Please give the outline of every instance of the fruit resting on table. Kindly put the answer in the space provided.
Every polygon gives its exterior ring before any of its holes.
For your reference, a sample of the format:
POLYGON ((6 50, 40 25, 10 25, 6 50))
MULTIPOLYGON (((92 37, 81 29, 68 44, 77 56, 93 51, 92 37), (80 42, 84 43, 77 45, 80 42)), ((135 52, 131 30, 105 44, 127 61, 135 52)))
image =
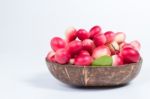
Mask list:
POLYGON ((139 51, 141 46, 139 42, 136 40, 129 42, 127 42, 125 41, 126 37, 125 33, 121 32, 116 32, 110 31, 102 32, 102 30, 100 26, 97 25, 93 27, 88 31, 84 29, 76 29, 73 27, 71 27, 67 29, 65 34, 66 38, 64 39, 60 37, 57 36, 52 38, 50 41, 50 45, 52 49, 47 55, 46 59, 50 62, 55 62, 61 64, 72 64, 76 66, 119 66, 117 67, 126 66, 122 64, 127 64, 139 62, 140 58, 140 54, 139 51))

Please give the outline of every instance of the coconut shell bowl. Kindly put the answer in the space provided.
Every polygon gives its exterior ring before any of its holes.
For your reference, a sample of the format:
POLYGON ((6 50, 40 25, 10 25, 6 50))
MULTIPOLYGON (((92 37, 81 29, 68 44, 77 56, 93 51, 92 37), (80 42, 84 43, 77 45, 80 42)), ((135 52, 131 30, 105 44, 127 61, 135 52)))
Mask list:
POLYGON ((101 66, 96 67, 88 66, 77 66, 69 64, 62 65, 57 63, 51 62, 49 62, 46 58, 46 62, 49 70, 54 77, 60 81, 64 83, 69 85, 85 87, 92 86, 101 86, 99 87, 108 86, 115 86, 124 85, 128 83, 136 77, 140 70, 142 65, 142 57, 139 62, 136 63, 124 64, 126 66, 115 67, 109 66, 105 67, 101 66))

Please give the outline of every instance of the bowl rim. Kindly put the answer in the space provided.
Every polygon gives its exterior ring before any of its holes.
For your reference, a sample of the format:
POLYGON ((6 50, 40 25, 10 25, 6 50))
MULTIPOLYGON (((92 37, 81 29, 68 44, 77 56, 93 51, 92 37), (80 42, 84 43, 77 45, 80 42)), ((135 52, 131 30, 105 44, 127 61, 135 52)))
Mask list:
POLYGON ((51 62, 46 59, 48 58, 45 58, 45 60, 49 65, 50 63, 58 65, 71 67, 76 68, 120 68, 127 67, 133 65, 137 65, 135 64, 142 63, 143 62, 143 58, 141 56, 139 62, 135 63, 125 64, 118 66, 90 66, 92 65, 88 66, 75 65, 69 64, 60 64, 55 62, 51 62), (126 66, 125 67, 125 65, 126 65, 126 66))

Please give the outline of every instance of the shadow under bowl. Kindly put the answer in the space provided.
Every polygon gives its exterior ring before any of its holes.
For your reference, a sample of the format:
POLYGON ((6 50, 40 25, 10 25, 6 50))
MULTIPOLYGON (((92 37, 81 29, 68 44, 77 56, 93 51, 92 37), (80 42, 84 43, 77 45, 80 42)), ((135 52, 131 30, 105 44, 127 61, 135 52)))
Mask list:
POLYGON ((118 86, 127 84, 129 82, 136 77, 140 70, 142 65, 142 57, 138 63, 136 63, 126 64, 119 67, 105 66, 106 67, 98 66, 100 67, 84 66, 79 66, 67 64, 63 65, 57 63, 49 62, 47 59, 46 61, 48 68, 52 75, 57 79, 66 84, 83 87, 90 86, 118 86))

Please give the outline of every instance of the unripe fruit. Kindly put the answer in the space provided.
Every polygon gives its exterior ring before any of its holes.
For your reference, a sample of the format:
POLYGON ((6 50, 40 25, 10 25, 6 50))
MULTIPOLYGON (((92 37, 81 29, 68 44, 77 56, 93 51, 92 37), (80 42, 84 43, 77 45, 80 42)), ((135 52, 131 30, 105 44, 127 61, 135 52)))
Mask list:
POLYGON ((119 44, 125 41, 126 36, 125 33, 121 32, 117 32, 115 35, 114 40, 115 41, 119 44))
POLYGON ((141 46, 140 42, 136 40, 132 41, 130 43, 133 47, 134 45, 134 47, 138 52, 140 50, 141 46))
POLYGON ((93 27, 90 29, 90 38, 93 39, 95 35, 97 35, 101 33, 101 27, 97 25, 93 27))
POLYGON ((74 63, 76 64, 74 65, 85 66, 89 66, 92 62, 92 57, 88 55, 80 55, 76 57, 74 63))
POLYGON ((54 51, 57 51, 58 49, 65 48, 66 44, 66 43, 62 38, 58 37, 54 37, 54 39, 53 37, 50 43, 51 47, 54 51))
POLYGON ((104 45, 102 46, 100 46, 94 49, 92 56, 95 60, 96 59, 100 57, 105 55, 110 56, 111 54, 111 53, 108 47, 104 45))
POLYGON ((58 62, 60 64, 64 64, 68 63, 70 59, 70 55, 68 51, 67 50, 63 48, 64 49, 60 49, 56 51, 55 58, 56 62, 58 62))
POLYGON ((87 39, 91 36, 90 35, 87 31, 83 29, 79 29, 77 32, 77 37, 81 40, 87 39))
POLYGON ((112 66, 118 66, 116 67, 123 66, 123 58, 121 56, 117 55, 113 55, 112 57, 113 61, 112 66))

